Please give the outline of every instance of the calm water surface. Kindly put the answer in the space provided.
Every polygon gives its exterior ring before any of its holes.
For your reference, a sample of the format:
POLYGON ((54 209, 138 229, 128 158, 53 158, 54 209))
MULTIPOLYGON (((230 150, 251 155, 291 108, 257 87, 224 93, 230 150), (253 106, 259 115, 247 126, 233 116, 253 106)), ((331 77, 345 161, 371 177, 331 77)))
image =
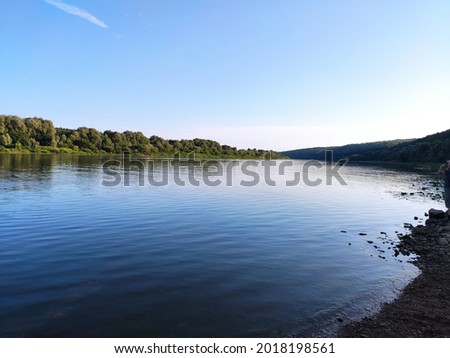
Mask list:
MULTIPOLYGON (((286 177, 274 176, 278 185, 274 188, 263 183, 254 187, 230 186, 138 186, 136 175, 131 175, 131 186, 102 187, 102 158, 19 155, 0 155, 0 337, 270 337, 296 335, 307 336, 332 334, 338 325, 337 317, 347 320, 359 317, 394 297, 405 284, 418 274, 418 270, 403 256, 394 257, 389 240, 397 241, 395 231, 405 232, 402 225, 432 207, 440 205, 425 198, 406 200, 395 193, 415 191, 410 185, 426 180, 428 176, 412 171, 373 167, 345 166, 340 173, 349 185, 285 186, 286 177)), ((237 183, 243 176, 235 171, 232 178, 237 183)), ((297 161, 296 170, 304 163, 297 161)), ((320 177, 321 171, 311 176, 320 177)))

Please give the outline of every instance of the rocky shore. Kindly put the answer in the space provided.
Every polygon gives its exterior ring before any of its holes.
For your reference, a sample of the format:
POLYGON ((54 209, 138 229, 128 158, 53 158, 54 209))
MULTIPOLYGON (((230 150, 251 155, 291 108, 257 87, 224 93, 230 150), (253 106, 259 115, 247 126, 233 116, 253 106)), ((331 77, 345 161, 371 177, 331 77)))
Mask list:
POLYGON ((401 241, 397 246, 397 250, 405 254, 416 254, 417 258, 414 263, 420 268, 421 274, 406 287, 394 302, 384 305, 380 312, 373 316, 366 317, 357 322, 350 323, 339 330, 338 337, 371 337, 375 338, 392 337, 450 337, 450 221, 448 215, 442 211, 431 209, 425 225, 410 226, 411 234, 401 236, 401 241))

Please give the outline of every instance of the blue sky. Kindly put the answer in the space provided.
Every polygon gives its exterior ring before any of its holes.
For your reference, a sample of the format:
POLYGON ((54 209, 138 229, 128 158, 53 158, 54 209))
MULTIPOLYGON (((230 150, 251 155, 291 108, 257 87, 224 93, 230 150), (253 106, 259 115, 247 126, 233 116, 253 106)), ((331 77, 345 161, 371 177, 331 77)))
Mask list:
POLYGON ((350 0, 79 0, 1 0, 0 23, 0 113, 49 118, 58 126, 73 128, 84 126, 105 130, 139 130, 149 136, 155 134, 167 138, 208 138, 242 148, 253 147, 280 150, 323 145, 337 145, 387 139, 420 137, 450 128, 450 1, 350 0))

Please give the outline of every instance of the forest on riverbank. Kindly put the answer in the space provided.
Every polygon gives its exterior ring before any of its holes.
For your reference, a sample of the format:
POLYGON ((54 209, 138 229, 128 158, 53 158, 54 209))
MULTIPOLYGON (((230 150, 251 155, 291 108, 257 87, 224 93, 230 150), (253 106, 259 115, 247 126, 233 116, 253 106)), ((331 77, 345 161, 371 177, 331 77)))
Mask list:
POLYGON ((213 158, 232 158, 261 159, 270 157, 274 159, 284 158, 284 156, 276 152, 256 148, 240 149, 227 145, 222 145, 216 141, 205 139, 195 139, 167 140, 155 135, 147 137, 141 132, 128 131, 120 132, 108 130, 101 132, 93 128, 81 127, 77 129, 56 128, 52 121, 36 117, 30 118, 22 118, 15 116, 0 115, 0 152, 60 153, 103 154, 121 154, 125 152, 156 157, 171 157, 175 155, 185 156, 194 153, 196 157, 213 158))
POLYGON ((344 145, 345 146, 307 148, 280 152, 293 159, 312 159, 323 160, 325 157, 325 150, 332 150, 335 159, 346 158, 356 161, 381 161, 404 162, 420 162, 435 163, 444 161, 450 159, 450 129, 445 131, 430 135, 417 139, 396 140, 344 145))

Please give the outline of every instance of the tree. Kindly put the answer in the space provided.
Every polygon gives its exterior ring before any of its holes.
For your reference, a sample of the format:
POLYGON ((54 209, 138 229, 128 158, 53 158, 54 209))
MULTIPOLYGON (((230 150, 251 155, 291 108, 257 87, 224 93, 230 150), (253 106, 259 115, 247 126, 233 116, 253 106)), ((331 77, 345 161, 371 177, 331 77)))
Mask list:
POLYGON ((30 139, 35 139, 29 143, 34 143, 34 141, 43 146, 55 146, 57 142, 55 138, 56 134, 56 131, 53 125, 52 121, 46 120, 39 118, 33 117, 35 118, 28 118, 24 120, 25 125, 27 128, 27 132, 30 139))
POLYGON ((6 134, 0 134, 0 145, 5 147, 10 145, 12 144, 12 140, 8 133, 4 133, 6 134))
POLYGON ((100 150, 102 142, 102 135, 98 130, 91 128, 81 127, 74 131, 70 137, 70 138, 74 145, 75 145, 82 149, 87 149, 92 151, 96 151, 100 150))
POLYGON ((30 144, 28 132, 27 128, 24 122, 21 118, 14 116, 4 116, 4 124, 11 139, 14 144, 19 143, 26 146, 30 144))

